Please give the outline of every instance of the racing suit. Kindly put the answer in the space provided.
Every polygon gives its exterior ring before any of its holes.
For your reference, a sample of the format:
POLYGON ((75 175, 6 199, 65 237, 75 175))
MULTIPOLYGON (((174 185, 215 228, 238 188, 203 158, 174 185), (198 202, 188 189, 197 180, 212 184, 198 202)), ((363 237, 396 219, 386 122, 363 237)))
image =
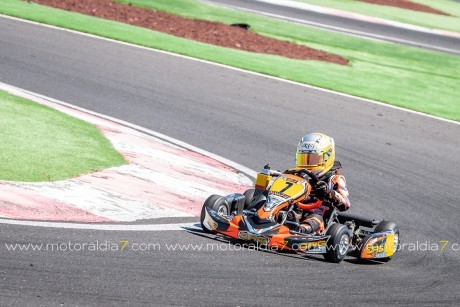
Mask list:
POLYGON ((303 202, 304 204, 311 205, 317 204, 317 207, 311 210, 305 210, 300 221, 301 225, 300 232, 307 233, 317 233, 324 230, 324 220, 323 218, 329 209, 331 204, 335 206, 340 211, 344 211, 348 210, 350 206, 350 202, 348 198, 349 193, 346 184, 346 180, 344 176, 340 174, 340 167, 327 173, 321 178, 316 187, 303 202))

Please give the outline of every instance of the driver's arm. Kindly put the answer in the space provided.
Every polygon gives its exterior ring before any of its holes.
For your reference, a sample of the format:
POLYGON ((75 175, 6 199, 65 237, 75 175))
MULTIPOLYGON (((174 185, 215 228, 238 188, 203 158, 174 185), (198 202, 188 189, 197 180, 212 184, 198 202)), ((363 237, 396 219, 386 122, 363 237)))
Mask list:
POLYGON ((332 200, 333 201, 337 204, 336 207, 341 211, 345 211, 349 209, 350 207, 350 202, 348 198, 349 194, 346 184, 346 180, 344 176, 339 174, 335 175, 333 175, 330 180, 332 187, 331 194, 330 196, 332 200))

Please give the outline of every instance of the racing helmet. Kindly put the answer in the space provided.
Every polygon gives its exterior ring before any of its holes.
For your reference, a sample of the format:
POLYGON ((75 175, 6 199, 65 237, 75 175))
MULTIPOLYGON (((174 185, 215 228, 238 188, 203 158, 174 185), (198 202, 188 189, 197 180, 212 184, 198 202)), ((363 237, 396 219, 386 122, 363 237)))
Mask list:
POLYGON ((321 133, 309 133, 302 138, 298 144, 296 156, 296 162, 297 168, 304 168, 314 173, 318 176, 322 176, 331 169, 334 164, 335 156, 335 144, 333 138, 321 133))

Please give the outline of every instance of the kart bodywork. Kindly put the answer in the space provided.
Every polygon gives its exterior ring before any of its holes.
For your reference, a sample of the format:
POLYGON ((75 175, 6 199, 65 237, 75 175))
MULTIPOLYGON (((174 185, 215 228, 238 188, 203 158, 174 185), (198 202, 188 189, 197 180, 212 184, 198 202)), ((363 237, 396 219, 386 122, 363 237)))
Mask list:
POLYGON ((332 205, 325 216, 325 230, 315 234, 306 234, 299 232, 300 224, 296 214, 301 210, 308 210, 319 204, 306 205, 301 202, 312 190, 317 181, 316 176, 303 169, 301 173, 275 173, 276 178, 272 178, 272 173, 267 172, 258 177, 256 184, 256 189, 246 191, 245 194, 232 194, 224 197, 216 195, 210 196, 206 201, 203 207, 201 217, 201 226, 206 232, 217 233, 235 239, 254 243, 261 247, 283 251, 287 250, 310 254, 323 254, 326 259, 332 262, 340 262, 348 255, 363 259, 369 259, 387 261, 391 259, 396 251, 399 243, 399 230, 394 223, 386 221, 378 221, 340 212, 332 205))

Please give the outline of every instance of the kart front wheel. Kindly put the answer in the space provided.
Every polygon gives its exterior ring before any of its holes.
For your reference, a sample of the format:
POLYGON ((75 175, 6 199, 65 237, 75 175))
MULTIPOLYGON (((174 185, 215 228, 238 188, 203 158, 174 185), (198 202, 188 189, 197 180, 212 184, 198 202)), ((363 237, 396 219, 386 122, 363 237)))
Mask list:
POLYGON ((396 252, 399 248, 400 242, 400 234, 399 229, 396 223, 389 221, 381 221, 376 227, 374 231, 375 233, 382 232, 390 230, 394 232, 394 252, 393 256, 384 258, 376 259, 374 259, 382 262, 386 262, 390 261, 396 252))
POLYGON ((200 221, 203 231, 207 233, 214 233, 213 229, 208 229, 203 223, 205 216, 205 209, 206 207, 216 212, 220 215, 228 215, 230 214, 230 210, 228 202, 221 196, 219 195, 211 195, 205 201, 201 211, 200 221))
POLYGON ((331 236, 327 242, 326 249, 327 247, 327 253, 323 256, 327 261, 335 263, 339 263, 346 257, 350 243, 349 229, 344 225, 336 223, 331 226, 328 230, 326 234, 331 236))

